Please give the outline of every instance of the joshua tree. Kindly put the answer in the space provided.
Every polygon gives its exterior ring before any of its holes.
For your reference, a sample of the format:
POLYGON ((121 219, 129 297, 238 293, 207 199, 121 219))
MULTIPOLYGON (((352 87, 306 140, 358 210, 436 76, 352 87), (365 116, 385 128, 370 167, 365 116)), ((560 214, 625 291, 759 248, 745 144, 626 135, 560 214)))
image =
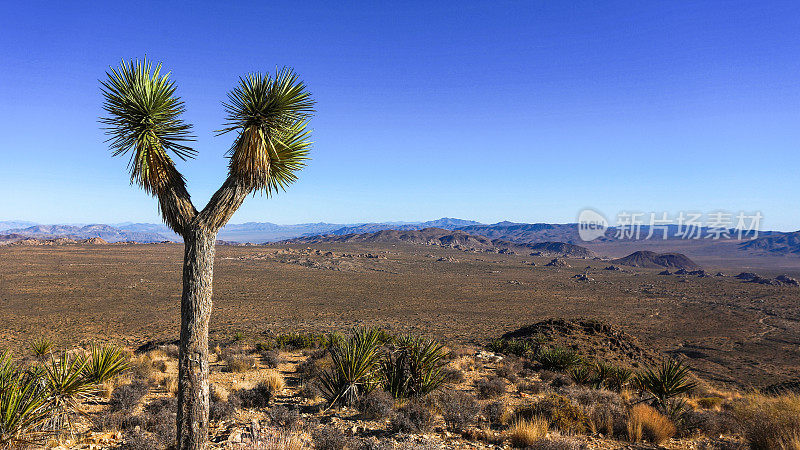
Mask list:
POLYGON ((183 237, 185 243, 181 311, 177 428, 179 449, 204 449, 207 443, 209 398, 208 327, 212 306, 212 283, 216 236, 249 194, 259 192, 270 196, 284 189, 297 179, 296 172, 304 166, 311 144, 306 127, 313 111, 314 103, 303 82, 289 69, 277 70, 274 76, 254 73, 241 78, 223 105, 228 117, 219 134, 235 132, 236 137, 228 152, 228 177, 200 212, 193 205, 183 177, 176 168, 171 154, 183 160, 194 157, 197 152, 185 144, 194 140, 190 125, 181 118, 185 108, 168 73, 161 75, 161 66, 145 61, 123 61, 118 69, 112 68, 105 81, 101 81, 106 116, 100 119, 109 138, 107 142, 114 156, 129 155, 130 180, 158 199, 160 213, 167 226, 183 237))

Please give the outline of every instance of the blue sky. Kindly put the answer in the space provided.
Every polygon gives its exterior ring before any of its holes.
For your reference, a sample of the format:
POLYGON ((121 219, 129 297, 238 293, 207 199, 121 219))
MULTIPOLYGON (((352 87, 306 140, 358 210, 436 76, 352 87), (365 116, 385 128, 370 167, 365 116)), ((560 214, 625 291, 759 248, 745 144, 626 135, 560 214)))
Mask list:
POLYGON ((158 222, 156 201, 128 183, 125 158, 111 158, 97 121, 102 101, 97 84, 111 64, 145 55, 165 64, 187 105, 186 120, 195 124, 197 159, 179 165, 200 208, 225 178, 225 153, 233 136, 214 136, 224 117, 221 103, 240 75, 287 65, 295 68, 317 99, 312 160, 289 191, 273 198, 250 197, 231 222, 268 221, 277 223, 424 220, 447 216, 485 221, 572 222, 587 205, 612 216, 621 211, 762 211, 765 229, 800 229, 798 171, 800 151, 800 2, 611 2, 497 1, 493 2, 185 2, 107 2, 66 6, 35 2, 6 2, 0 27, 0 218, 53 222, 158 222))

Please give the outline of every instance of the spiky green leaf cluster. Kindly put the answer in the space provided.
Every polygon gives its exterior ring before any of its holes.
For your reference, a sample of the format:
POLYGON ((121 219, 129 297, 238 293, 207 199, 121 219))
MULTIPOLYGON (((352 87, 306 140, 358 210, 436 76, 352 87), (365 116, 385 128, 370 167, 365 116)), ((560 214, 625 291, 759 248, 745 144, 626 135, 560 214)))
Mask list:
POLYGON ((254 73, 240 79, 239 85, 228 94, 229 101, 224 104, 227 114, 227 121, 220 134, 236 131, 238 135, 229 152, 229 173, 251 189, 264 191, 268 195, 284 189, 298 178, 295 172, 304 167, 311 143, 309 139, 308 121, 313 111, 314 102, 304 84, 291 69, 285 68, 276 72, 274 77, 268 74, 254 73))
POLYGON ((696 387, 697 383, 692 381, 689 367, 679 361, 668 359, 656 368, 648 368, 637 376, 637 384, 644 390, 648 392, 654 397, 658 404, 662 409, 666 409, 669 405, 669 400, 680 395, 688 393, 696 387))
POLYGON ((183 143, 194 139, 190 134, 191 126, 183 121, 180 116, 185 110, 184 103, 175 93, 175 85, 169 78, 169 73, 161 75, 161 64, 154 66, 146 58, 142 61, 123 61, 118 69, 112 68, 105 81, 101 81, 104 100, 103 107, 107 115, 99 120, 105 125, 106 134, 110 136, 108 141, 114 156, 130 154, 131 182, 138 184, 149 193, 157 194, 167 187, 184 181, 167 152, 171 152, 182 159, 192 158, 197 152, 183 143))
POLYGON ((11 359, 7 353, 1 353, 0 358, 0 448, 13 448, 36 444, 44 436, 41 430, 51 414, 52 408, 50 397, 37 376, 31 372, 21 370, 11 359))
POLYGON ((90 351, 90 356, 84 369, 84 376, 88 381, 98 384, 103 383, 113 378, 128 368, 130 364, 126 355, 121 347, 114 345, 103 345, 93 344, 90 351))
POLYGON ((375 375, 381 356, 379 340, 380 335, 377 329, 356 329, 352 335, 335 346, 329 349, 332 361, 332 366, 330 370, 323 373, 320 379, 324 397, 332 404, 353 405, 361 395, 368 392, 374 388, 376 383, 375 375))

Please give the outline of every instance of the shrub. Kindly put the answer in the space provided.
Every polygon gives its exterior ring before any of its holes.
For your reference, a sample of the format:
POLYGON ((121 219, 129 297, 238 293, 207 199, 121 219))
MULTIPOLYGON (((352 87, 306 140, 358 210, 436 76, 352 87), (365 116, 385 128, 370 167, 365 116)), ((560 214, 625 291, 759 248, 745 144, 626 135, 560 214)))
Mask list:
POLYGON ((267 381, 262 381, 253 388, 249 389, 240 389, 230 394, 229 401, 234 407, 253 408, 260 408, 267 407, 277 392, 274 384, 267 381))
POLYGON ((673 423, 665 416, 652 407, 642 404, 638 404, 631 409, 627 426, 628 439, 633 442, 638 442, 645 440, 656 444, 660 444, 666 441, 676 434, 676 429, 673 423))
POLYGON ((532 382, 522 381, 517 383, 516 388, 517 386, 517 391, 521 393, 538 394, 543 391, 543 387, 541 383, 537 381, 532 382))
POLYGON ((123 434, 123 444, 121 448, 125 450, 150 450, 161 447, 157 438, 148 433, 138 430, 132 429, 123 434))
POLYGON ((800 395, 792 393, 775 397, 758 395, 754 394, 746 397, 741 401, 735 404, 733 410, 736 418, 742 428, 745 439, 752 449, 756 450, 777 449, 796 449, 800 443, 800 395))
POLYGON ((283 405, 273 407, 269 410, 268 415, 272 424, 286 429, 289 428, 294 428, 298 423, 300 419, 299 412, 295 409, 290 409, 283 405))
POLYGON ((332 363, 331 369, 322 373, 320 379, 323 394, 330 404, 353 405, 359 397, 373 388, 375 384, 375 373, 380 359, 379 344, 379 334, 377 330, 357 329, 350 338, 330 348, 332 363))
POLYGON ((298 391, 298 395, 303 398, 312 400, 318 398, 321 394, 320 390, 315 383, 304 383, 298 391))
POLYGON ((277 334, 270 337, 265 341, 256 345, 257 349, 263 351, 277 349, 296 350, 322 348, 329 348, 339 343, 342 339, 341 335, 335 334, 308 333, 302 332, 291 332, 287 333, 277 334))
POLYGON ((696 410, 690 410, 681 415, 681 420, 678 424, 679 434, 683 436, 702 435, 713 437, 717 437, 723 434, 733 434, 740 431, 740 427, 732 413, 728 411, 696 410))
POLYGON ((356 407, 360 412, 362 417, 366 419, 379 419, 389 417, 393 411, 394 401, 393 397, 385 391, 377 389, 363 396, 356 402, 356 407))
POLYGON ((486 418, 492 426, 504 426, 508 424, 512 418, 513 412, 506 402, 502 400, 498 400, 487 404, 484 408, 484 414, 486 418))
POLYGON ((706 409, 718 409, 723 405, 724 399, 720 397, 704 397, 695 400, 696 404, 701 408, 706 409))
POLYGON ((547 420, 550 425, 562 431, 566 432, 581 433, 585 432, 588 419, 580 407, 567 398, 562 395, 556 394, 549 394, 543 397, 516 409, 514 415, 516 419, 532 421, 537 418, 541 418, 547 420))
POLYGON ((219 421, 231 419, 235 416, 235 408, 229 402, 222 400, 217 400, 211 398, 209 408, 209 416, 210 420, 215 421, 219 421))
POLYGON ((98 384, 103 383, 113 378, 124 371, 127 370, 130 364, 126 355, 121 347, 113 345, 92 345, 90 351, 90 356, 84 370, 84 375, 88 381, 98 384))
POLYGON ((580 363, 580 356, 574 351, 560 347, 552 347, 550 348, 542 348, 537 354, 536 359, 544 369, 549 370, 564 371, 580 363))
POLYGON ((285 385, 285 379, 279 372, 275 371, 269 371, 260 383, 266 384, 271 391, 275 394, 280 393, 284 389, 285 385))
POLYGON ((113 411, 129 411, 135 408, 142 399, 149 392, 149 388, 146 382, 137 379, 128 384, 122 385, 115 388, 112 392, 109 402, 109 408, 113 411))
POLYGON ((460 432, 475 421, 477 415, 480 410, 479 406, 473 397, 461 391, 444 391, 439 394, 436 399, 436 404, 447 426, 451 431, 456 433, 460 432))
POLYGON ((512 383, 517 380, 517 375, 519 371, 519 363, 516 361, 512 361, 507 358, 507 359, 503 361, 503 364, 498 367, 495 372, 497 376, 505 379, 512 383))
POLYGON ((224 359, 226 364, 226 367, 229 372, 239 373, 244 372, 253 368, 256 363, 255 358, 249 355, 243 354, 228 354, 230 355, 225 355, 224 359))
POLYGON ((484 379, 476 380, 474 384, 479 398, 484 399, 493 398, 505 394, 506 390, 506 384, 500 377, 493 377, 484 379))
POLYGON ((624 436, 626 431, 628 416, 626 404, 618 393, 602 389, 595 389, 579 386, 563 388, 559 392, 576 402, 581 406, 587 417, 587 427, 594 433, 602 433, 608 436, 624 436))
POLYGON ((520 448, 526 448, 531 446, 540 439, 546 436, 549 428, 547 421, 539 418, 535 418, 531 420, 515 420, 506 432, 505 435, 512 446, 520 448))
POLYGON ((318 378, 327 370, 331 369, 332 365, 330 357, 328 355, 328 351, 325 351, 325 356, 318 358, 309 357, 298 365, 296 370, 302 382, 304 382, 318 378))
POLYGON ((651 394, 654 398, 662 411, 667 411, 670 406, 668 403, 670 399, 689 392, 696 386, 696 383, 690 380, 690 375, 689 368, 679 361, 669 359, 656 369, 649 368, 637 376, 637 384, 644 390, 651 394))
POLYGON ((433 415, 427 406, 423 403, 415 399, 398 408, 396 413, 392 420, 392 427, 395 431, 404 432, 419 432, 426 431, 431 427, 433 420, 433 415))
POLYGON ((175 422, 176 424, 177 402, 176 398, 160 398, 145 406, 144 410, 141 416, 142 429, 143 428, 152 433, 152 437, 156 438, 160 444, 152 448, 170 448, 177 441, 175 422))
POLYGON ((442 378, 444 383, 449 384, 459 384, 465 381, 465 377, 463 371, 457 368, 446 366, 441 369, 442 378))
POLYGON ((314 445, 315 448, 321 450, 343 450, 348 448, 351 440, 335 427, 331 426, 323 426, 313 430, 311 434, 314 445))
POLYGON ((262 361, 267 368, 277 368, 279 364, 283 363, 284 361, 280 356, 278 352, 273 350, 268 351, 264 351, 262 354, 262 361))

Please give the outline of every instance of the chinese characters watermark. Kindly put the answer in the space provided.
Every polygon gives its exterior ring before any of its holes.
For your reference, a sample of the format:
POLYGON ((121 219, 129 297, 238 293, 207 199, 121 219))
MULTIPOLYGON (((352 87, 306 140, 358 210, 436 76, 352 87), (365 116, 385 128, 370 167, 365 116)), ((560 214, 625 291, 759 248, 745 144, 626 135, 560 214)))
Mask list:
POLYGON ((671 215, 666 212, 621 212, 616 216, 616 227, 609 227, 608 222, 602 214, 592 209, 584 209, 578 215, 578 230, 580 238, 586 242, 602 237, 612 237, 619 240, 659 239, 710 239, 714 240, 725 239, 754 239, 758 237, 763 216, 760 211, 749 213, 742 211, 735 213, 724 211, 715 211, 707 214, 682 211, 675 215, 671 215))

